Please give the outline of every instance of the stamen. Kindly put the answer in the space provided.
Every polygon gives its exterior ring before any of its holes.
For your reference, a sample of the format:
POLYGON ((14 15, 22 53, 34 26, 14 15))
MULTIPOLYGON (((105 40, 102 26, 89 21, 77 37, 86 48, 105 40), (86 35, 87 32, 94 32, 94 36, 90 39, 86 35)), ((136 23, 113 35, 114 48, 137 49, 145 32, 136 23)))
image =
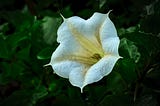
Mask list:
POLYGON ((96 59, 98 60, 102 58, 100 55, 101 54, 96 53, 94 54, 93 55, 91 58, 96 59))

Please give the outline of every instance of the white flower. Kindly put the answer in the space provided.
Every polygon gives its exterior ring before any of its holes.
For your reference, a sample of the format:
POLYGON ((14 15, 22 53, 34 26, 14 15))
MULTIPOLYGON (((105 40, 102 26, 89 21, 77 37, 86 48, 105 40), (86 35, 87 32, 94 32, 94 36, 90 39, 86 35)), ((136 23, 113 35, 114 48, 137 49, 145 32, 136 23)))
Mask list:
POLYGON ((120 42, 115 26, 109 18, 109 12, 106 14, 104 14, 96 12, 89 19, 85 20, 77 16, 75 16, 68 18, 67 19, 63 17, 64 21, 61 25, 58 30, 58 35, 57 42, 60 43, 60 44, 54 52, 53 52, 50 63, 47 65, 51 65, 56 74, 64 78, 68 78, 71 84, 80 88, 82 93, 84 87, 89 84, 96 82, 100 80, 111 72, 116 62, 120 58, 118 51, 119 42, 120 42))

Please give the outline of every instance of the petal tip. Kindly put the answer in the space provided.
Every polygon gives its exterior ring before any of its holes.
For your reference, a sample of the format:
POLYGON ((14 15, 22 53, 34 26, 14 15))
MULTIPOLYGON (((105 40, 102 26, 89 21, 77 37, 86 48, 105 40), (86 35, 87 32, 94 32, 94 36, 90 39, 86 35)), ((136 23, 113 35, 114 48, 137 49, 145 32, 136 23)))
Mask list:
POLYGON ((81 89, 80 87, 81 93, 83 93, 83 88, 86 86, 82 86, 81 89))
POLYGON ((49 63, 45 65, 42 66, 45 67, 52 65, 49 63))
POLYGON ((124 57, 120 56, 119 55, 119 59, 124 57))
POLYGON ((60 13, 60 15, 65 22, 66 18, 60 13))
POLYGON ((81 92, 82 94, 83 92, 83 88, 80 88, 81 92))
POLYGON ((108 17, 109 15, 113 10, 109 10, 107 14, 108 17))

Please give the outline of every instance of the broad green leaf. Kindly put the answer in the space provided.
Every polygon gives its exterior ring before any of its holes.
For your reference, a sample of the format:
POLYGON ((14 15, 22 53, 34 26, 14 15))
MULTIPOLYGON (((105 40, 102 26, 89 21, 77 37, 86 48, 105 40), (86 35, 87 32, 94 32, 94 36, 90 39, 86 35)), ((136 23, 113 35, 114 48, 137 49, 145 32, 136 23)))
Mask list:
POLYGON ((37 54, 37 58, 40 59, 49 59, 50 58, 53 51, 54 50, 49 47, 48 47, 43 49, 37 54))
MULTIPOLYGON (((144 66, 145 68, 148 63, 149 62, 154 61, 152 62, 157 61, 158 54, 160 53, 160 38, 157 37, 152 35, 152 34, 145 33, 139 32, 133 32, 131 33, 130 33, 123 35, 124 37, 133 42, 134 42, 135 45, 138 49, 139 54, 140 52, 140 56, 139 61, 137 65, 140 68, 142 68, 137 70, 137 71, 142 70, 143 72, 144 66)), ((123 48, 120 48, 120 54, 122 53, 122 57, 124 53, 125 53, 124 57, 129 57, 126 54, 128 53, 124 52, 122 51, 124 51, 123 48)))
POLYGON ((141 54, 144 54, 148 56, 152 56, 150 55, 160 51, 160 45, 159 47, 160 43, 160 38, 157 37, 152 35, 153 34, 138 32, 132 32, 134 33, 125 34, 124 37, 125 37, 129 40, 133 42, 134 42, 134 43, 138 48, 142 48, 138 50, 141 54))
POLYGON ((46 43, 51 45, 52 44, 56 41, 57 34, 57 30, 62 20, 61 18, 55 18, 47 16, 43 18, 43 22, 44 21, 42 25, 44 36, 43 37, 46 43))
POLYGON ((130 84, 135 81, 136 81, 137 77, 136 69, 136 65, 134 61, 128 58, 123 58, 120 62, 119 60, 119 64, 117 68, 117 72, 119 72, 123 79, 129 84, 130 84))
POLYGON ((125 57, 130 56, 127 58, 130 58, 134 60, 136 64, 138 62, 140 58, 140 54, 138 50, 138 49, 134 43, 134 42, 131 41, 125 38, 123 38, 122 40, 121 38, 120 47, 120 52, 122 57, 125 57))
POLYGON ((126 83, 122 76, 118 73, 117 72, 113 72, 108 76, 107 77, 107 85, 106 83, 107 90, 112 92, 115 93, 121 92, 126 89, 126 83))
POLYGON ((16 33, 7 37, 6 40, 7 45, 8 44, 11 49, 12 50, 14 50, 21 44, 19 43, 29 39, 29 37, 27 33, 25 32, 21 33, 19 32, 17 33, 16 33))

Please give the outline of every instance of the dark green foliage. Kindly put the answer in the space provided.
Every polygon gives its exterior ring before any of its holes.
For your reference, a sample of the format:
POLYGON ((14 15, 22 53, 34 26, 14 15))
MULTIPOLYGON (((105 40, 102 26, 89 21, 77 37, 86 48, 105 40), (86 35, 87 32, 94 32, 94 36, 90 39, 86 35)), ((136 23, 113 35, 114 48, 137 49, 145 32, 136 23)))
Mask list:
POLYGON ((156 106, 160 105, 160 37, 160 2, 157 0, 90 0, 26 0, 0 0, 0 106, 62 106, 66 105, 75 106, 156 106), (66 18, 75 15, 77 15, 85 19, 89 18, 94 12, 99 12, 106 13, 110 10, 114 10, 110 13, 110 17, 114 23, 118 31, 118 34, 121 40, 119 50, 120 56, 124 57, 117 62, 112 72, 97 83, 91 84, 85 87, 83 95, 80 93, 80 89, 71 85, 67 79, 61 78, 55 74, 54 75, 51 67, 42 67, 46 64, 49 63, 52 53, 58 45, 56 41, 57 35, 57 30, 62 21, 60 13, 66 18))

